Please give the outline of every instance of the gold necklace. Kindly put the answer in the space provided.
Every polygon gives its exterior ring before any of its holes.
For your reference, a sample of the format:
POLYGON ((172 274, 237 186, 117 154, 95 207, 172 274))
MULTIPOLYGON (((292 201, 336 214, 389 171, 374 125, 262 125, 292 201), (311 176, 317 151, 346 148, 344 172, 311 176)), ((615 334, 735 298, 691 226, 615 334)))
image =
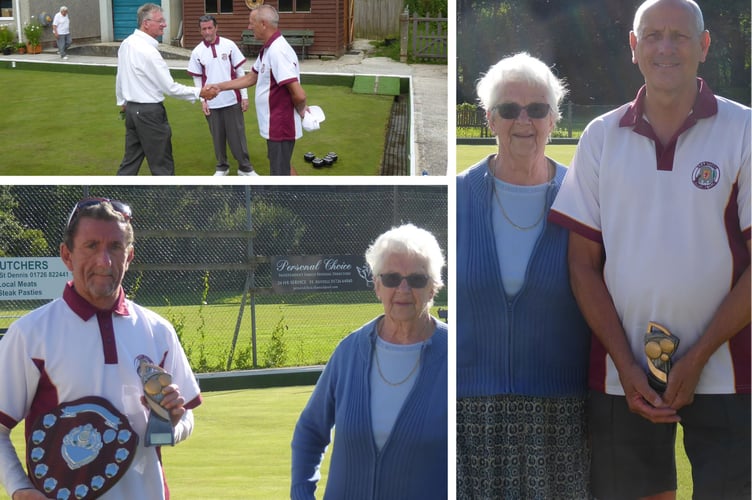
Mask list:
POLYGON ((379 360, 378 351, 378 347, 374 344, 374 355, 377 367, 377 369, 381 379, 387 384, 391 386, 398 386, 403 384, 409 380, 415 373, 420 364, 422 356, 422 345, 421 347, 421 351, 418 355, 416 362, 413 367, 409 374, 402 380, 398 382, 393 382, 387 379, 382 371, 379 360))
MULTIPOLYGON (((393 382, 387 379, 382 370, 379 359, 378 352, 378 347, 374 341, 374 357, 376 362, 377 370, 382 380, 387 384, 391 386, 398 386, 403 384, 409 380, 415 373, 420 365, 422 356, 422 348, 426 341, 421 341, 421 351, 418 356, 415 364, 407 376, 402 380, 398 382, 393 382)), ((377 327, 377 335, 382 338, 383 322, 382 318, 377 327)), ((430 329, 433 325, 433 321, 429 320, 427 327, 430 329)))
MULTIPOLYGON (((507 213, 500 198, 496 189, 496 184, 495 167, 492 171, 489 161, 489 170, 491 174, 492 190, 497 203, 501 210, 503 217, 516 229, 524 231, 530 230, 538 226, 543 219, 547 211, 546 208, 546 202, 544 201, 541 214, 533 224, 528 226, 521 226, 514 222, 507 213)), ((551 165, 547 160, 549 166, 551 165)))

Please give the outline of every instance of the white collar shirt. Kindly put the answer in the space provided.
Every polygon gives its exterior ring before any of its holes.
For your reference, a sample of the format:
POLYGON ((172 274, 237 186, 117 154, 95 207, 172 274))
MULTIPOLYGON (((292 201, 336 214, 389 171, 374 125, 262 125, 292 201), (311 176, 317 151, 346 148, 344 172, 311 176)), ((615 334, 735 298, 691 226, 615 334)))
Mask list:
POLYGON ((128 102, 145 103, 161 103, 166 95, 193 102, 197 101, 201 88, 187 86, 175 82, 166 63, 157 49, 158 45, 157 40, 137 28, 133 34, 123 41, 118 52, 118 67, 116 81, 116 97, 118 106, 128 102))

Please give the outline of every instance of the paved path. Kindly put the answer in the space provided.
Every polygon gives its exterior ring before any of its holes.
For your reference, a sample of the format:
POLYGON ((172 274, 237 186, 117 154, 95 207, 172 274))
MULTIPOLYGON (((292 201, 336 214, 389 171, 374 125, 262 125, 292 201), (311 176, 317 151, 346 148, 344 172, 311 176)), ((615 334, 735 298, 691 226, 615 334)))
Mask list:
MULTIPOLYGON (((447 175, 447 65, 405 64, 382 57, 369 57, 370 44, 366 41, 356 40, 351 51, 338 59, 307 59, 301 62, 301 73, 354 74, 370 74, 411 77, 413 93, 413 112, 414 168, 416 175, 447 175)), ((62 64, 89 64, 99 66, 116 66, 115 42, 87 46, 71 47, 68 61, 61 61, 53 49, 47 49, 41 54, 0 56, 0 61, 55 62, 62 64)), ((164 45, 159 45, 166 56, 165 60, 171 68, 185 69, 190 50, 164 45)), ((247 69, 252 65, 248 62, 247 69)))

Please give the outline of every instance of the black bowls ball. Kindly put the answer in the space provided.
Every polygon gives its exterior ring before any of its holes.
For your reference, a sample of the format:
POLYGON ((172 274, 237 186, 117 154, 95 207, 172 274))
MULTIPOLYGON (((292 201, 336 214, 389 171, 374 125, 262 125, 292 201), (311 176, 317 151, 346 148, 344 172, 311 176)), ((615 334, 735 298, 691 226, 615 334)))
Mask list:
POLYGON ((308 152, 304 154, 304 159, 305 161, 310 163, 314 160, 315 156, 316 155, 312 152, 308 152))
POLYGON ((330 152, 326 155, 328 156, 334 161, 332 162, 336 162, 338 158, 338 155, 334 152, 330 152))
POLYGON ((325 155, 327 156, 324 156, 323 161, 325 166, 333 166, 331 165, 335 162, 334 161, 329 155, 325 155))
POLYGON ((321 158, 316 157, 311 161, 314 168, 321 168, 323 165, 324 167, 324 160, 321 158))

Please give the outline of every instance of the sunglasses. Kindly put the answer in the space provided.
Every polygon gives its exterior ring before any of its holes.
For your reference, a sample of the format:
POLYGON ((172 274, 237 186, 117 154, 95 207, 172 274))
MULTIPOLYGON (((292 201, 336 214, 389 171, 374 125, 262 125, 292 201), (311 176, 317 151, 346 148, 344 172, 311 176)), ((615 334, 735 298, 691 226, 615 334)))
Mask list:
POLYGON ((126 222, 130 222, 132 219, 132 211, 129 205, 119 201, 105 198, 86 198, 86 199, 79 201, 72 210, 68 218, 66 225, 66 229, 70 228, 71 224, 77 217, 81 210, 90 207, 100 205, 105 202, 110 204, 114 210, 121 214, 125 218, 126 222))
POLYGON ((539 119, 544 118, 550 113, 550 105, 547 103, 531 103, 525 106, 522 106, 516 103, 503 103, 495 106, 493 109, 497 110, 500 117, 504 119, 517 119, 520 115, 523 109, 526 111, 528 117, 532 119, 539 119))
POLYGON ((389 288, 395 288, 399 287, 403 279, 405 280, 410 288, 419 289, 426 287, 430 278, 426 275, 420 274, 411 274, 407 276, 404 276, 398 273, 381 273, 379 276, 383 285, 389 288))

